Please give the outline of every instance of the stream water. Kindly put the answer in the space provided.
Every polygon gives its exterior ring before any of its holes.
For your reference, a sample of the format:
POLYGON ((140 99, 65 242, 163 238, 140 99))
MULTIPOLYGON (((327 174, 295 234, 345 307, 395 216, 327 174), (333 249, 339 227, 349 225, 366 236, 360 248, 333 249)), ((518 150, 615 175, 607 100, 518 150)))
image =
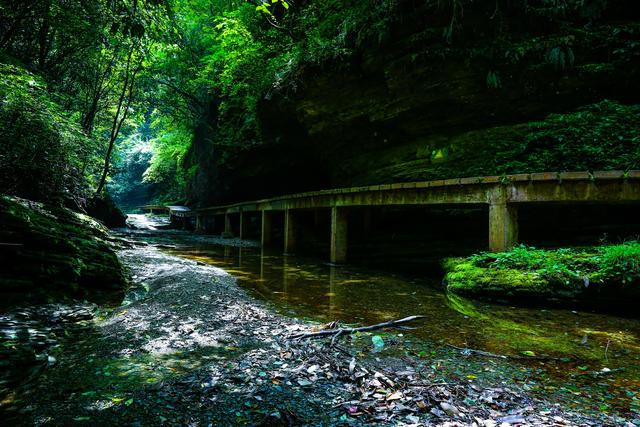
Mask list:
MULTIPOLYGON (((323 323, 338 320, 345 323, 370 324, 411 315, 425 315, 427 320, 416 329, 378 333, 384 340, 384 353, 421 359, 432 368, 442 369, 442 378, 455 377, 456 381, 483 382, 492 386, 517 384, 521 389, 580 412, 605 412, 640 421, 640 319, 607 314, 557 309, 526 308, 474 301, 445 294, 437 278, 428 278, 422 273, 401 273, 392 264, 373 269, 351 265, 333 266, 317 258, 287 256, 253 247, 245 242, 217 239, 179 231, 153 230, 160 222, 143 223, 148 219, 140 214, 137 224, 141 229, 125 231, 125 235, 157 245, 168 253, 219 267, 237 278, 237 284, 281 314, 323 323), (518 358, 505 359, 471 355, 449 346, 474 349, 518 358)), ((26 382, 36 386, 43 372, 49 372, 53 382, 60 362, 75 366, 77 360, 93 360, 104 343, 91 318, 97 308, 84 302, 11 308, 0 313, 0 388, 1 406, 13 406, 19 410, 30 407, 30 385, 17 387, 26 382)), ((83 394, 94 393, 94 388, 123 386, 121 376, 110 376, 117 360, 107 360, 98 367, 91 365, 81 374, 83 394), (104 378, 119 380, 109 384, 104 378)), ((168 377, 204 361, 201 351, 168 356, 168 377)), ((140 362, 137 376, 161 377, 158 359, 140 362)), ((145 287, 131 287, 124 302, 145 298, 145 287)))
MULTIPOLYGON (((413 353, 428 357, 428 350, 445 348, 450 345, 521 357, 511 362, 525 388, 542 395, 554 395, 566 404, 602 412, 640 413, 640 320, 607 314, 568 310, 518 307, 474 301, 445 294, 437 280, 390 272, 392 266, 379 271, 349 265, 335 266, 311 258, 284 256, 254 248, 243 248, 205 244, 179 246, 171 253, 217 266, 237 277, 238 283, 256 297, 269 302, 276 310, 286 315, 302 317, 321 322, 340 320, 347 323, 370 324, 411 315, 424 315, 428 318, 423 327, 400 333, 404 340, 413 344, 413 353)), ((485 370, 481 362, 477 369, 485 370)))

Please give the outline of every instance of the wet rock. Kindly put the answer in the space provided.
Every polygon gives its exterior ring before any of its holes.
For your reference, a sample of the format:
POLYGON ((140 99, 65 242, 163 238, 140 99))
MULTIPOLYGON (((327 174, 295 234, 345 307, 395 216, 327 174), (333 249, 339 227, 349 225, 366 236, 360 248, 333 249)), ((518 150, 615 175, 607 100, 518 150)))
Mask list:
POLYGON ((89 217, 64 208, 46 205, 12 197, 0 196, 0 257, 3 261, 0 265, 0 292, 36 293, 44 296, 57 295, 65 295, 97 297, 96 291, 117 291, 122 289, 126 282, 122 267, 116 255, 106 228, 89 217))

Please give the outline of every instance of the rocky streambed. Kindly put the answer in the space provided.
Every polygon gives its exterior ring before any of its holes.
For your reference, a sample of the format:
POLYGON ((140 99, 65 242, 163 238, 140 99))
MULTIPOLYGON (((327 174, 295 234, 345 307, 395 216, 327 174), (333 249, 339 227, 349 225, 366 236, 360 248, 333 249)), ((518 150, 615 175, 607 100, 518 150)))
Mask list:
MULTIPOLYGON (((508 362, 452 349, 444 353, 419 354, 411 351, 412 343, 403 341, 403 334, 363 333, 331 340, 292 340, 290 335, 328 327, 277 314, 266 304, 254 298, 236 284, 236 278, 217 267, 167 254, 167 234, 147 230, 129 235, 135 240, 118 254, 134 282, 121 306, 65 310, 78 314, 76 327, 59 327, 74 315, 60 315, 49 329, 33 335, 47 350, 37 373, 5 384, 2 394, 2 418, 15 425, 349 425, 530 425, 633 425, 620 416, 565 410, 557 403, 531 395, 514 381, 508 362), (480 372, 489 365, 494 375, 474 379, 451 374, 463 365, 480 372), (159 240, 152 244, 134 239, 142 235, 151 238, 155 232, 159 240), (382 351, 378 342, 384 336, 385 347, 382 351)), ((30 329, 30 320, 16 318, 21 311, 15 311, 15 329, 30 329)), ((2 336, 5 349, 15 344, 16 334, 2 336)), ((56 317, 53 306, 48 319, 56 317)), ((428 322, 414 326, 429 327, 428 322)))

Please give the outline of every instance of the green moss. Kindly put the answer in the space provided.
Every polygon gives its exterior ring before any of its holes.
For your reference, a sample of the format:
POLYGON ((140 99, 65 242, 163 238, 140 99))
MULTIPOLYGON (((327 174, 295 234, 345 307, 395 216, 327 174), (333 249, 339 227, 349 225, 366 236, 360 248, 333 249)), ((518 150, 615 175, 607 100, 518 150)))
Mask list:
POLYGON ((450 136, 436 135, 364 154, 358 153, 357 158, 351 160, 345 174, 360 170, 365 171, 354 180, 356 185, 375 184, 389 182, 403 182, 464 177, 514 174, 546 171, 627 170, 640 168, 637 130, 640 125, 640 105, 629 106, 609 101, 603 101, 570 113, 550 115, 541 121, 503 126, 497 126, 465 132, 450 136), (431 156, 438 152, 446 152, 446 156, 431 156))
POLYGON ((524 271, 515 269, 500 269, 482 268, 467 260, 458 260, 457 265, 447 273, 446 278, 449 290, 462 294, 475 294, 479 292, 492 296, 505 296, 544 295, 548 286, 548 281, 535 272, 524 271))
POLYGON ((105 227, 89 217, 63 208, 46 205, 12 197, 0 196, 0 240, 3 244, 0 248, 3 260, 0 270, 0 290, 14 292, 41 291, 47 294, 56 293, 85 295, 87 290, 121 290, 126 282, 122 266, 109 242, 109 236, 105 227))
POLYGON ((454 258, 445 260, 443 266, 446 272, 445 280, 449 291, 460 294, 504 298, 529 298, 546 299, 587 298, 594 295, 621 298, 640 295, 640 243, 632 241, 623 244, 569 249, 546 250, 520 246, 510 252, 500 253, 482 253, 465 258, 454 258))

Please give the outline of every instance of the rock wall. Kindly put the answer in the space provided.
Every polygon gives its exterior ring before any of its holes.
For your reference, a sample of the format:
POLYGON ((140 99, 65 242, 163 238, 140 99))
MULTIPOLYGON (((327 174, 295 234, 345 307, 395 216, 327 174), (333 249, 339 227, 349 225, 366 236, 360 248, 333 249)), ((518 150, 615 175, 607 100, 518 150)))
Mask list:
MULTIPOLYGON (((496 2, 471 2, 459 18, 449 41, 441 32, 452 17, 446 13, 432 14, 428 7, 414 2, 401 2, 400 19, 391 27, 385 42, 361 46, 348 58, 301 66, 295 90, 269 94, 260 106, 264 144, 217 155, 216 173, 196 185, 191 200, 203 204, 257 198, 304 190, 463 176, 517 172, 508 162, 526 151, 526 137, 539 126, 529 122, 543 120, 551 113, 574 113, 582 107, 608 99, 631 105, 640 103, 640 15, 624 1, 610 1, 607 9, 590 17, 569 13, 563 16, 496 9, 496 2), (502 156, 495 156, 496 147, 503 151, 502 156)), ((548 167, 599 167, 601 165, 554 161, 548 167)), ((211 170, 211 159, 200 168, 211 170)), ((521 164, 530 161, 523 155, 521 164)))

